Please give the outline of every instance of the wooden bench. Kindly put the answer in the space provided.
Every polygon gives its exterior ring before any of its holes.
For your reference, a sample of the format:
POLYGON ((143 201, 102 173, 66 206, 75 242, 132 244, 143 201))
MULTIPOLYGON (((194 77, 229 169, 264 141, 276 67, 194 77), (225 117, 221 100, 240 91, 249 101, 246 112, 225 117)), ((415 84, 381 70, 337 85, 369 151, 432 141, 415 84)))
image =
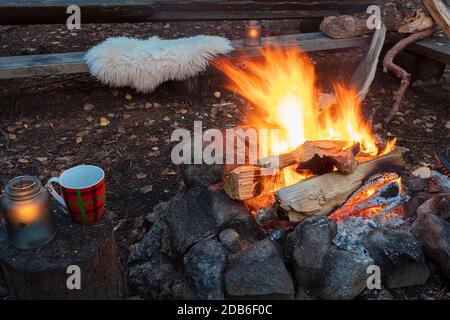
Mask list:
MULTIPOLYGON (((88 72, 88 67, 83 60, 85 52, 73 52, 67 53, 32 55, 4 57, 0 57, 0 79, 39 76, 43 76, 63 74, 88 72)), ((307 33, 301 34, 272 37, 266 37, 262 39, 262 47, 281 46, 290 46, 294 45, 302 48, 305 52, 348 48, 361 46, 370 43, 370 36, 366 36, 349 39, 332 39, 320 33, 307 33)), ((235 40, 231 42, 235 49, 242 52, 246 52, 250 56, 257 56, 261 53, 256 47, 244 47, 243 40, 235 40)))
POLYGON ((442 38, 432 37, 433 38, 426 39, 416 43, 411 44, 407 49, 418 54, 425 56, 437 61, 450 65, 450 40, 446 38, 442 38))

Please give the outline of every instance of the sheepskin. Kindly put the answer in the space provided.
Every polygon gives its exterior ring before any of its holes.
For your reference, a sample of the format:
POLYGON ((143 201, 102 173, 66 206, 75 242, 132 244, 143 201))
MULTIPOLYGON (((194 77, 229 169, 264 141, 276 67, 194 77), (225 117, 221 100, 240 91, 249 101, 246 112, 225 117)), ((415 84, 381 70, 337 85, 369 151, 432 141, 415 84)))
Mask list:
POLYGON ((206 69, 209 60, 218 55, 230 53, 233 49, 229 40, 223 37, 199 35, 199 36, 171 40, 161 39, 156 36, 143 40, 126 37, 116 37, 110 38, 90 49, 85 56, 85 60, 89 67, 90 73, 103 83, 115 87, 122 87, 129 86, 140 92, 147 93, 152 91, 159 85, 168 80, 182 80, 195 75, 206 69))

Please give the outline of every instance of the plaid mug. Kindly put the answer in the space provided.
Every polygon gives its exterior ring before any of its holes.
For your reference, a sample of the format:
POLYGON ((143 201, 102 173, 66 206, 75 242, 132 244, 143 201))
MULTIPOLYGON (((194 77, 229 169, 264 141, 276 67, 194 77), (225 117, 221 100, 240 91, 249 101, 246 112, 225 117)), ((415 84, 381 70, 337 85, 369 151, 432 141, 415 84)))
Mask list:
POLYGON ((47 186, 53 197, 62 205, 67 208, 76 221, 82 224, 91 224, 101 219, 104 207, 106 194, 105 173, 101 168, 91 165, 81 165, 69 169, 65 171, 58 177, 53 177, 49 179, 47 186), (53 183, 59 184, 61 189, 62 197, 54 190, 53 183))

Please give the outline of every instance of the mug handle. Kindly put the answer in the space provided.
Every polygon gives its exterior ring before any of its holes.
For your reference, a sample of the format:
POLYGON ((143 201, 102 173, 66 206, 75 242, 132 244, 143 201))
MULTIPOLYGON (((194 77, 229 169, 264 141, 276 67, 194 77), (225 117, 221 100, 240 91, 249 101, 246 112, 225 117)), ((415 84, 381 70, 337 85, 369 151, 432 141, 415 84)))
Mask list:
POLYGON ((47 183, 47 187, 50 193, 60 204, 66 208, 68 208, 67 207, 63 198, 57 193, 52 184, 52 183, 56 183, 59 184, 59 178, 57 177, 53 177, 49 179, 47 183))

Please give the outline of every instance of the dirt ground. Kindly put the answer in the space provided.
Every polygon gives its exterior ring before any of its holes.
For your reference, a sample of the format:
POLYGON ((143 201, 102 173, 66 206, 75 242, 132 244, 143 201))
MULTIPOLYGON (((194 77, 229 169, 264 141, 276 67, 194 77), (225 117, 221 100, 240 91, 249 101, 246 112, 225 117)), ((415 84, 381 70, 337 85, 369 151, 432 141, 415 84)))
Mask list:
MULTIPOLYGON (((193 120, 202 120, 207 128, 219 128, 239 124, 243 101, 223 89, 223 77, 212 70, 201 77, 202 85, 199 94, 189 96, 172 85, 163 85, 153 93, 145 95, 136 93, 130 89, 106 88, 88 75, 72 75, 0 81, 0 185, 17 175, 37 175, 44 181, 70 167, 84 163, 99 165, 106 170, 108 189, 107 205, 115 225, 121 260, 125 263, 130 247, 141 238, 145 230, 142 226, 143 216, 151 211, 153 206, 172 197, 180 186, 180 169, 170 161, 171 147, 170 137, 174 128, 193 129, 193 120), (226 102, 233 102, 235 107, 222 108, 216 106, 226 102)), ((386 131, 379 123, 391 107, 393 94, 400 83, 392 76, 379 71, 364 104, 365 114, 372 117, 377 132, 384 137, 398 137, 398 144, 412 149, 414 165, 434 166, 433 154, 448 148, 450 139, 450 72, 435 86, 412 88, 408 91, 400 111, 386 131)), ((201 34, 213 34, 239 39, 243 31, 244 22, 219 22, 213 23, 169 23, 104 25, 83 25, 81 30, 70 32, 63 26, 0 26, 0 56, 75 51, 85 50, 110 36, 128 35, 143 38, 154 35, 170 38, 201 34)), ((362 50, 353 49, 310 54, 316 63, 321 85, 326 91, 334 80, 346 81, 362 54, 362 50)), ((301 28, 300 22, 282 21, 278 22, 264 22, 265 34, 281 34, 298 33, 301 28)))

